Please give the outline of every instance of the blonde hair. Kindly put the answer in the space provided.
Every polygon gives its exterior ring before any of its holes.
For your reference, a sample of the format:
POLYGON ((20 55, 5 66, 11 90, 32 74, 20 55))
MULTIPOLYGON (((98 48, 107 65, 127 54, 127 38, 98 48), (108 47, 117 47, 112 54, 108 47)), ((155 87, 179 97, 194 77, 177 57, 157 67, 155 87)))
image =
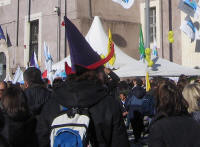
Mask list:
POLYGON ((197 111, 199 111, 200 109, 199 105, 198 107, 198 102, 200 99, 200 84, 196 83, 192 84, 190 84, 186 85, 182 93, 184 98, 185 98, 189 105, 188 112, 191 113, 197 111))

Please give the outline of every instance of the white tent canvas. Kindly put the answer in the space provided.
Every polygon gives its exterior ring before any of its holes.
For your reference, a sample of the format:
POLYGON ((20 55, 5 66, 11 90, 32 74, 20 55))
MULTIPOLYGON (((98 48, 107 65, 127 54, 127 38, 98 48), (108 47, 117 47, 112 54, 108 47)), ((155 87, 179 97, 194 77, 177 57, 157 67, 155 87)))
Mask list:
MULTIPOLYGON (((147 64, 142 61, 138 61, 127 55, 122 51, 120 50, 118 46, 115 45, 116 63, 115 61, 114 68, 115 68, 114 72, 120 77, 128 77, 141 76, 145 76, 146 74, 147 68, 147 64)), ((174 77, 182 75, 180 74, 191 75, 200 75, 200 71, 191 68, 185 67, 161 58, 156 57, 152 60, 154 60, 155 64, 152 68, 148 68, 149 74, 151 76, 161 76, 174 77)), ((87 35, 86 34, 86 39, 92 47, 99 55, 104 54, 105 56, 107 55, 108 37, 103 28, 100 18, 96 16, 87 35)), ((68 57, 57 63, 53 65, 53 70, 64 70, 64 62, 66 62, 66 60, 69 65, 71 65, 70 56, 68 56, 68 57)))
MULTIPOLYGON (((153 67, 149 68, 148 67, 149 75, 152 76, 160 76, 173 77, 177 77, 181 75, 182 74, 190 76, 200 75, 200 71, 198 70, 183 66, 169 61, 168 60, 157 57, 153 57, 154 64, 153 67)), ((145 65, 147 64, 142 61, 139 61, 145 65)))
MULTIPOLYGON (((113 71, 120 77, 127 77, 140 76, 144 76, 145 74, 145 65, 127 55, 122 51, 120 50, 118 46, 115 45, 115 49, 116 59, 115 63, 112 68, 117 69, 113 71)), ((108 37, 104 30, 101 22, 99 17, 96 16, 87 35, 86 34, 86 39, 94 50, 100 55, 102 54, 106 56, 108 51, 107 49, 108 43, 108 37)), ((58 63, 53 65, 53 68, 54 70, 59 69, 64 69, 64 62, 68 61, 67 62, 70 66, 71 64, 70 58, 69 56, 66 58, 58 63)), ((109 67, 111 66, 109 65, 108 65, 109 67)))

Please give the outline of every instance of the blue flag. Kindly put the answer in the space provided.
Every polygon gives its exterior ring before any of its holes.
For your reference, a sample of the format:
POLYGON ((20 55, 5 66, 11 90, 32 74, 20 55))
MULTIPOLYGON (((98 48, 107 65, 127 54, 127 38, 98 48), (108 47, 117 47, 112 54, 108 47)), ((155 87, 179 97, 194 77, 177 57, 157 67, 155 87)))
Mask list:
POLYGON ((30 65, 31 67, 35 67, 39 69, 39 67, 37 59, 35 52, 33 52, 33 53, 30 60, 30 65))
POLYGON ((1 27, 1 24, 0 27, 0 39, 2 39, 6 40, 5 35, 4 37, 4 33, 1 27))

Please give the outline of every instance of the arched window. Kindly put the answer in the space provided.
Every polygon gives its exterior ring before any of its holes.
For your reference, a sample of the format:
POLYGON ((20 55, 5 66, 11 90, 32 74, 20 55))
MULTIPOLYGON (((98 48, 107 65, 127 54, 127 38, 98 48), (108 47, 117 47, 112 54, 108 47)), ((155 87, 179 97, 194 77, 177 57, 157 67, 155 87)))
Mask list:
POLYGON ((3 81, 6 77, 6 58, 5 53, 1 52, 0 55, 0 81, 3 81))

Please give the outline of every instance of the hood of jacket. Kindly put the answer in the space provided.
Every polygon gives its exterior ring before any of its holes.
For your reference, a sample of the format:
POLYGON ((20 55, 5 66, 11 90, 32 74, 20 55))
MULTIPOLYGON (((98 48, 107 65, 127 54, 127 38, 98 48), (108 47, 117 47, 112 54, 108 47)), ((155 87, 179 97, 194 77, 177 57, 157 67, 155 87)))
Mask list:
POLYGON ((64 86, 61 87, 56 89, 53 94, 53 98, 55 98, 58 103, 63 106, 69 108, 75 107, 82 108, 87 108, 91 107, 99 102, 108 95, 106 88, 105 88, 99 83, 95 83, 94 81, 90 81, 86 80, 88 81, 78 81, 80 82, 73 81, 69 81, 62 85, 64 86))

